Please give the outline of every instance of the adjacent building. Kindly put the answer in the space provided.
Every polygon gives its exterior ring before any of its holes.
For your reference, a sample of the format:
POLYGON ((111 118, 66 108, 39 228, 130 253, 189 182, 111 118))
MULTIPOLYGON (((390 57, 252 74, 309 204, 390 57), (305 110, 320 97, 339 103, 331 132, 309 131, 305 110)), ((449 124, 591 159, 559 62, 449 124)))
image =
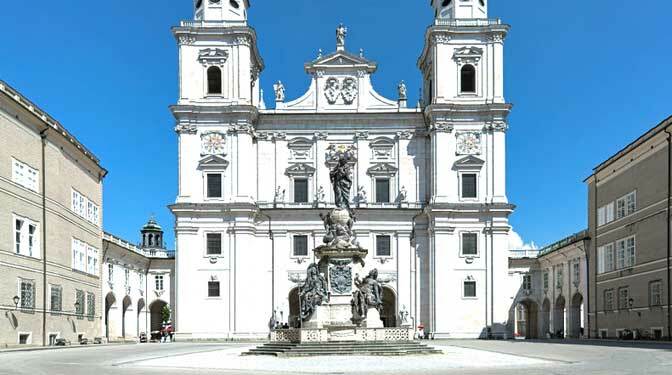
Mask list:
POLYGON ((595 337, 610 338, 619 338, 628 330, 643 338, 672 338, 670 331, 670 182, 672 151, 670 147, 672 128, 671 116, 595 168, 592 175, 587 179, 589 208, 589 231, 593 240, 589 249, 590 303, 591 335, 595 337))
POLYGON ((591 242, 588 230, 584 230, 539 250, 533 251, 512 251, 510 258, 510 280, 511 290, 516 290, 516 294, 510 297, 513 301, 509 315, 509 325, 516 338, 587 338, 588 316, 587 303, 588 287, 587 270, 588 264, 586 254, 591 242))
POLYGON ((82 338, 93 339, 100 336, 102 316, 100 287, 102 236, 102 182, 107 172, 93 154, 58 122, 5 82, 0 81, 0 229, 0 241, 0 346, 20 344, 53 345, 58 338, 76 342, 82 338))
POLYGON ((346 26, 338 26, 335 52, 323 53, 304 65, 311 84, 303 96, 288 100, 283 82, 274 84, 275 106, 267 109, 262 97, 260 75, 265 66, 257 47, 257 34, 248 24, 249 0, 222 1, 194 1, 194 18, 172 29, 179 47, 179 99, 172 109, 179 141, 179 194, 171 209, 176 219, 176 330, 180 339, 201 339, 267 337, 271 318, 294 324, 298 315, 298 286, 314 259, 312 249, 321 244, 325 229, 319 216, 335 206, 329 175, 336 150, 350 150, 355 156, 351 205, 357 209, 358 221, 354 228, 362 246, 368 249, 367 270, 377 268, 384 287, 384 325, 396 326, 399 311, 407 311, 414 323, 437 338, 506 337, 511 299, 505 286, 508 275, 509 216, 514 210, 506 195, 506 136, 511 105, 504 98, 503 49, 509 26, 496 19, 488 19, 487 3, 479 0, 437 1, 418 5, 421 11, 434 12, 435 19, 426 32, 418 66, 423 78, 423 95, 418 107, 408 105, 406 87, 399 77, 397 98, 385 98, 374 89, 371 78, 379 66, 362 52, 348 51, 346 26))
POLYGON ((104 233, 104 256, 102 286, 104 301, 104 335, 108 342, 135 341, 143 332, 149 337, 160 330, 164 321, 164 308, 173 311, 174 291, 175 252, 166 249, 163 239, 163 230, 154 219, 150 219, 141 230, 141 242, 138 246, 108 233, 104 233))

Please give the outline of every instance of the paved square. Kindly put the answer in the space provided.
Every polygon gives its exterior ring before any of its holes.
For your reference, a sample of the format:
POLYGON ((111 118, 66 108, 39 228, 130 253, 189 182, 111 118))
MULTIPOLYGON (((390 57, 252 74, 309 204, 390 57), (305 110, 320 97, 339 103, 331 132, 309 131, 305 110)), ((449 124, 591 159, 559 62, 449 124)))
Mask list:
POLYGON ((190 344, 186 343, 133 345, 77 348, 28 352, 10 352, 0 353, 0 374, 24 375, 45 374, 94 374, 98 375, 117 374, 338 374, 475 374, 491 373, 519 375, 523 371, 527 374, 669 374, 672 367, 672 345, 644 345, 636 348, 624 343, 587 343, 488 341, 433 341, 432 345, 444 351, 444 355, 397 357, 321 357, 297 358, 243 357, 239 354, 251 348, 252 344, 190 344))

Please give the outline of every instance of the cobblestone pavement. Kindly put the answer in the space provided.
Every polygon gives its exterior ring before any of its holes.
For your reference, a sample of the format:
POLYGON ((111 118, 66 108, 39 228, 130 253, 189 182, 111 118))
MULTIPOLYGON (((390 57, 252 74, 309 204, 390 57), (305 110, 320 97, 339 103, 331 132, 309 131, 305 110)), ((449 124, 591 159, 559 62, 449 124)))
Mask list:
POLYGON ((434 341, 429 343, 444 351, 444 355, 400 357, 332 357, 280 359, 268 357, 241 357, 239 353, 250 348, 252 344, 190 344, 186 343, 127 345, 119 346, 75 348, 28 352, 0 352, 0 374, 24 375, 59 374, 77 375, 138 374, 320 374, 479 374, 488 373, 520 375, 522 370, 527 374, 670 374, 672 367, 672 345, 641 345, 637 347, 623 343, 579 342, 565 343, 557 342, 486 341, 434 341))

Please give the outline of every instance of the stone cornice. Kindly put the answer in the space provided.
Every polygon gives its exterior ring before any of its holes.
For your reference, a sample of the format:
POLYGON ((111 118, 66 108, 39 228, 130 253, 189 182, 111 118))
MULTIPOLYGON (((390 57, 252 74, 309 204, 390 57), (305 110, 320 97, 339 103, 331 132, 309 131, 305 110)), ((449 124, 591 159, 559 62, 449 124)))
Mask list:
POLYGON ((417 65, 423 72, 429 58, 431 47, 437 44, 448 44, 454 39, 462 39, 465 37, 472 37, 476 34, 484 35, 488 42, 495 43, 502 43, 506 37, 510 29, 509 25, 496 22, 487 22, 487 24, 474 26, 466 25, 433 25, 428 28, 425 35, 425 44, 421 55, 418 59, 417 65))
POLYGON ((169 108, 177 121, 178 127, 201 125, 206 125, 211 123, 218 124, 225 122, 232 126, 251 126, 255 125, 258 119, 258 110, 255 106, 241 105, 225 105, 221 106, 203 105, 174 105, 169 108))
POLYGON ((507 103, 471 104, 462 104, 453 103, 449 104, 433 104, 427 107, 424 113, 426 121, 430 130, 440 126, 445 128, 467 123, 473 124, 475 120, 484 122, 486 126, 493 125, 483 130, 506 130, 506 124, 508 116, 513 106, 507 103))
POLYGON ((216 39, 220 39, 223 37, 230 37, 234 45, 242 45, 249 46, 252 50, 253 65, 257 66, 260 72, 264 70, 265 65, 257 47, 257 38, 256 31, 252 28, 248 26, 237 26, 211 25, 205 26, 205 24, 198 21, 182 21, 180 26, 176 26, 171 29, 176 41, 180 45, 192 45, 198 43, 200 39, 210 41, 216 39))

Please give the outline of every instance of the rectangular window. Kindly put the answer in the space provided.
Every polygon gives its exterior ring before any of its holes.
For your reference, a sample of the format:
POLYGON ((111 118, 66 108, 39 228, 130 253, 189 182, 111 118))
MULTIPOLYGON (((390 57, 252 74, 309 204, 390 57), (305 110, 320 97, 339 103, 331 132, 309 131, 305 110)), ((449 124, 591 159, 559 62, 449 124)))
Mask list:
POLYGON ((602 226, 606 224, 606 206, 598 209, 597 217, 598 219, 598 226, 602 226))
POLYGON ((139 273, 139 287, 141 290, 144 289, 145 283, 145 275, 141 273, 139 273))
POLYGON ((468 199, 473 199, 477 198, 477 174, 461 174, 461 197, 468 199))
POLYGON ((578 284, 580 281, 580 276, 581 278, 580 271, 580 261, 578 260, 574 262, 573 261, 572 268, 573 272, 572 273, 572 278, 574 283, 578 284))
POLYGON ((649 286, 649 300, 650 306, 661 306, 662 304, 662 282, 660 281, 654 281, 656 282, 651 282, 649 286))
POLYGON ((128 269, 124 269, 124 284, 125 288, 128 288, 130 285, 130 270, 128 269))
POLYGON ((162 275, 155 275, 155 289, 158 291, 163 291, 164 289, 164 276, 162 275))
POLYGON ((98 260, 98 250, 94 248, 82 241, 73 238, 72 243, 72 253, 73 255, 72 268, 78 271, 88 273, 93 275, 97 275, 98 260))
POLYGON ((293 256, 298 257, 304 257, 308 256, 308 236, 304 235, 297 235, 293 237, 293 256))
POLYGON ((115 282, 114 281, 114 265, 112 264, 108 264, 108 281, 111 283, 115 282))
POLYGON ((564 283, 564 271, 562 267, 556 270, 556 287, 561 289, 564 283))
POLYGON ((86 295, 87 305, 87 316, 91 318, 95 316, 95 310, 96 312, 95 303, 95 294, 91 293, 87 293, 86 295))
POLYGON ((294 203, 309 203, 308 190, 308 179, 294 179, 294 203))
POLYGON ((208 297, 220 297, 220 282, 218 281, 209 281, 208 284, 208 297))
POLYGON ((207 251, 207 255, 222 255, 222 237, 221 233, 206 233, 207 251))
POLYGON ((597 259, 598 271, 597 269, 598 274, 606 273, 605 272, 605 250, 604 246, 602 246, 597 248, 597 259))
POLYGON ((461 256, 474 256, 478 255, 478 233, 462 233, 462 244, 461 248, 462 252, 461 256))
POLYGON ((604 310, 607 311, 613 311, 614 309, 614 300, 613 289, 609 289, 604 291, 604 310))
POLYGON ((14 217, 14 250, 16 254, 18 254, 35 258, 40 258, 41 253, 39 247, 39 238, 38 225, 28 219, 24 218, 14 217))
POLYGON ((376 238, 376 256, 381 257, 391 257, 391 237, 387 235, 377 235, 376 238))
POLYGON ((57 285, 51 285, 50 288, 50 301, 51 311, 54 312, 58 312, 62 311, 62 287, 57 285))
POLYGON ((38 192, 39 182, 38 184, 39 174, 37 170, 15 159, 12 159, 12 181, 24 187, 33 191, 38 192))
POLYGON ((628 309, 629 307, 629 288, 625 287, 623 287, 618 289, 618 305, 619 309, 628 309))
POLYGON ((79 199, 80 195, 76 190, 72 190, 72 199, 71 210, 76 213, 78 210, 79 199))
POLYGON ((376 187, 376 203, 390 203, 390 179, 375 179, 376 187))
POLYGON ((626 244, 624 240, 623 240, 616 242, 616 253, 617 269, 621 269, 625 268, 626 259, 625 254, 625 250, 626 244))
POLYGON ((549 288, 549 274, 548 272, 544 272, 543 277, 543 284, 544 290, 548 290, 549 288))
POLYGON ((87 204, 86 219, 91 222, 93 222, 94 221, 93 216, 94 206, 93 202, 87 200, 87 204))
POLYGON ((15 248, 16 254, 21 254, 21 247, 22 234, 24 223, 24 221, 20 219, 15 219, 15 248))
POLYGON ((610 223, 614 221, 615 217, 614 203, 612 202, 606 206, 606 223, 610 223))
POLYGON ((523 276, 523 290, 527 291, 531 291, 532 289, 532 275, 528 274, 523 276))
POLYGON ((207 198, 222 198, 222 174, 207 174, 207 198))
POLYGON ((20 279, 20 307, 27 309, 35 309, 35 286, 33 280, 28 280, 20 279))
POLYGON ((464 293, 464 298, 475 298, 477 297, 476 288, 476 281, 464 281, 464 287, 463 291, 464 293))
POLYGON ((75 311, 76 315, 80 316, 84 316, 85 306, 85 292, 81 290, 76 290, 76 298, 75 311))
POLYGON ((625 197, 626 201, 626 215, 630 215, 635 213, 637 205, 636 204, 636 192, 632 192, 625 197))
POLYGON ((87 246, 87 271, 88 273, 93 275, 97 275, 98 267, 98 251, 97 249, 90 246, 87 246))
POLYGON ((621 219, 625 217, 627 213, 626 204, 625 198, 621 198, 616 201, 616 215, 617 219, 621 219))

